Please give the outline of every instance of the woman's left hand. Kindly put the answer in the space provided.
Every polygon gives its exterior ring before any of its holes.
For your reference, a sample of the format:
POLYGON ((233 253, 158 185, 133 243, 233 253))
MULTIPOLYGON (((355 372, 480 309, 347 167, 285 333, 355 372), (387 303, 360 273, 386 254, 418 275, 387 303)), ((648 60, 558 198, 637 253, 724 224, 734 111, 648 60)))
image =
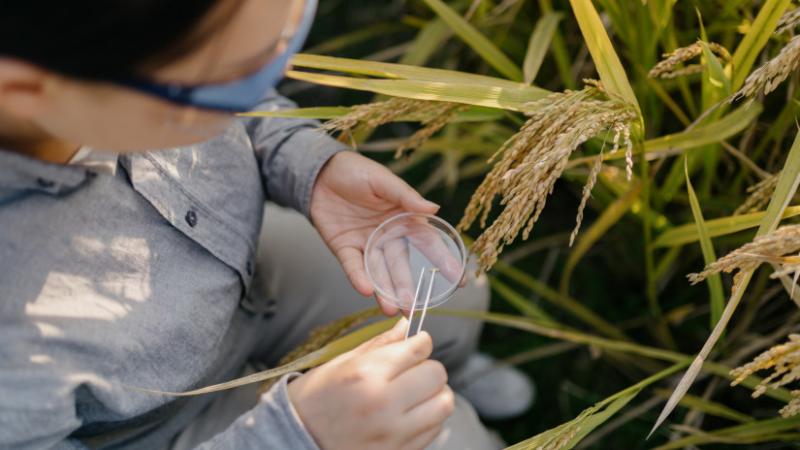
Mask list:
MULTIPOLYGON (((310 212, 312 221, 325 242, 338 259, 353 286, 361 295, 370 296, 374 294, 374 289, 365 272, 363 254, 369 235, 383 221, 399 213, 408 212, 435 214, 440 206, 426 200, 410 186, 384 166, 354 152, 341 152, 332 157, 326 164, 318 177, 312 193, 310 212)), ((379 305, 385 314, 392 316, 398 312, 397 308, 379 300, 379 305)))

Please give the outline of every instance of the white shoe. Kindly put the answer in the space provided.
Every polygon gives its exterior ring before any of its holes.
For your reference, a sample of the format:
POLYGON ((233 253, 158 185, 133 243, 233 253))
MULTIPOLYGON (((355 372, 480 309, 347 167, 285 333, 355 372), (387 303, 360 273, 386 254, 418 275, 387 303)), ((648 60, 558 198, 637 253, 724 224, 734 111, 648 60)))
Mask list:
POLYGON ((450 384, 454 390, 470 402, 481 417, 490 420, 501 420, 519 416, 530 408, 534 401, 535 395, 535 385, 529 377, 513 366, 499 364, 496 360, 485 354, 476 353, 469 358, 462 368, 450 376, 450 384))

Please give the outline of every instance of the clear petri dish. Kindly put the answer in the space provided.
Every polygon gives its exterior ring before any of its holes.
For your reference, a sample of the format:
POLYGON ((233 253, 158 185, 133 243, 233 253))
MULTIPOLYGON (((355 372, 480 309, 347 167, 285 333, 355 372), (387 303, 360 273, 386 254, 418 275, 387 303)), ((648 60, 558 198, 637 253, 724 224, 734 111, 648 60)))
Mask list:
POLYGON ((461 284, 466 270, 467 250, 458 232, 448 223, 437 216, 413 213, 405 213, 393 217, 379 225, 369 237, 364 254, 364 261, 367 273, 379 299, 406 311, 421 310, 426 303, 428 307, 439 306, 448 300, 461 284))

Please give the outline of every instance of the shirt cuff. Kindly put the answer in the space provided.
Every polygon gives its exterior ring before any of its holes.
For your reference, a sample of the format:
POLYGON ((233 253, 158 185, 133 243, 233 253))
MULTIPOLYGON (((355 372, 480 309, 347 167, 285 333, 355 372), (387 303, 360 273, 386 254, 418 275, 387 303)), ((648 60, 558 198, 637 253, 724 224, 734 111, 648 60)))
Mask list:
POLYGON ((292 450, 321 450, 318 446, 306 428, 290 400, 288 393, 288 383, 302 374, 292 373, 283 376, 271 389, 262 395, 257 409, 266 416, 264 423, 271 423, 271 432, 283 434, 276 440, 292 443, 292 450))
POLYGON ((271 180, 271 192, 276 203, 292 207, 310 219, 310 203, 315 184, 320 172, 327 162, 336 154, 343 151, 350 151, 349 147, 334 139, 318 128, 304 128, 295 132, 282 146, 279 157, 286 158, 278 167, 284 167, 293 173, 289 174, 279 174, 271 180))

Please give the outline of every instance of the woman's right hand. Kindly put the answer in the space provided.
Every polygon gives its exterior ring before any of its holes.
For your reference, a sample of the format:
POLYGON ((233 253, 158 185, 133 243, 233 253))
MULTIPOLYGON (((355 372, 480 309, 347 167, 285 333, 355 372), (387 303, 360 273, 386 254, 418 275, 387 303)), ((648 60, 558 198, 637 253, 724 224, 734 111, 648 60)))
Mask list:
POLYGON ((432 350, 432 339, 425 331, 407 340, 403 340, 407 319, 402 319, 392 329, 292 381, 288 386, 289 396, 302 421, 319 446, 324 450, 354 449, 407 450, 421 450, 430 444, 440 432, 444 421, 451 415, 454 407, 454 396, 447 384, 447 373, 442 364, 429 358, 432 350))

